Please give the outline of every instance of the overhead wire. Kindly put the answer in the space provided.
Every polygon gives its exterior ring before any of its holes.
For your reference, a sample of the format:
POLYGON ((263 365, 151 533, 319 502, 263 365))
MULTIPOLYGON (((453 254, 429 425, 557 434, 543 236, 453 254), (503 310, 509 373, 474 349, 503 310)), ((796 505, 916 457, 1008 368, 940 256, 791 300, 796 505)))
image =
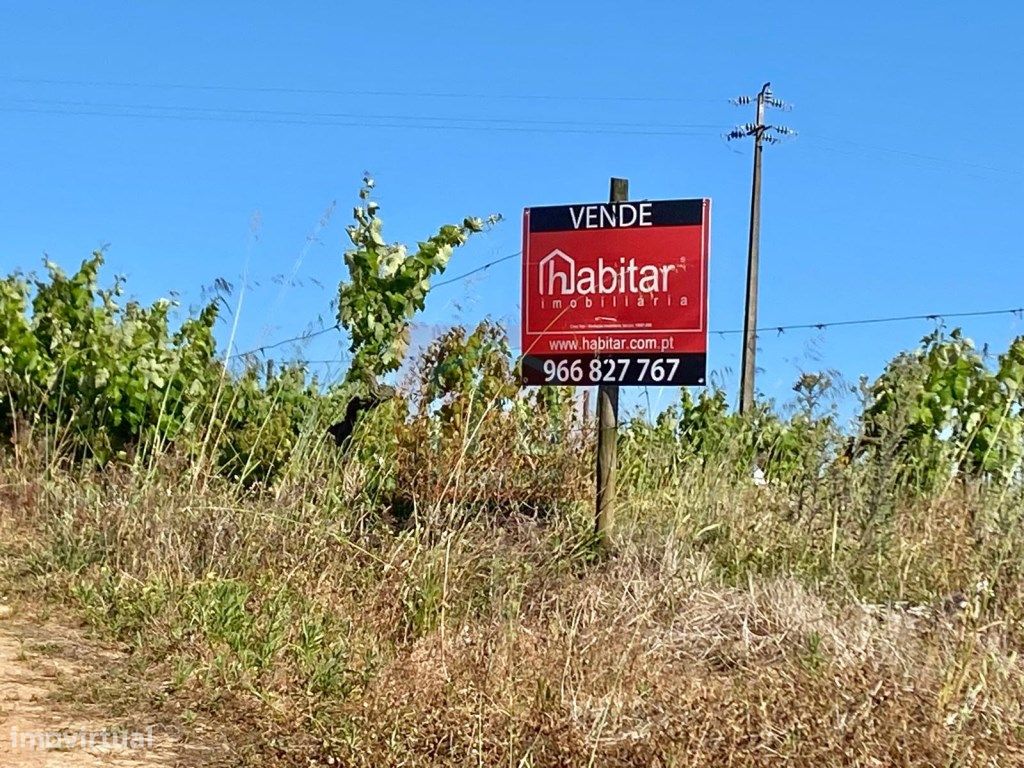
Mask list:
POLYGON ((820 134, 801 132, 802 138, 818 145, 817 149, 855 156, 858 150, 862 153, 875 153, 914 162, 960 168, 970 170, 1019 176, 1024 174, 1024 169, 1016 169, 966 161, 955 158, 929 154, 865 143, 843 138, 824 136, 820 134))
MULTIPOLYGON (((927 313, 923 314, 891 316, 823 322, 759 326, 754 332, 759 334, 770 332, 776 332, 780 333, 791 330, 811 329, 820 330, 837 327, 867 325, 919 320, 941 320, 959 318, 988 316, 1013 314, 1024 318, 1024 307, 1013 308, 960 312, 927 313)), ((744 333, 743 329, 710 330, 709 333, 717 335, 731 335, 744 333)))
POLYGON ((268 350, 277 348, 293 342, 306 341, 336 330, 340 330, 340 324, 336 323, 331 326, 324 327, 315 331, 305 333, 271 343, 267 343, 244 351, 231 353, 226 356, 227 359, 234 359, 255 354, 261 354, 268 350))
POLYGON ((434 284, 433 287, 437 288, 455 283, 486 270, 493 266, 517 257, 521 256, 521 251, 515 253, 506 255, 467 272, 443 281, 434 284))
MULTIPOLYGON (((304 125, 336 125, 340 127, 364 127, 360 122, 319 122, 340 117, 354 120, 367 119, 442 121, 436 126, 392 122, 374 127, 478 130, 466 125, 457 126, 443 122, 475 123, 496 131, 568 133, 620 133, 626 135, 702 135, 679 133, 675 131, 715 129, 717 136, 720 125, 692 124, 603 123, 604 129, 594 129, 592 122, 578 121, 580 129, 572 129, 573 121, 543 121, 520 118, 459 118, 406 115, 359 115, 348 113, 314 113, 143 105, 91 105, 87 102, 48 102, 67 105, 64 109, 20 107, 0 107, 0 112, 17 113, 117 117, 304 125), (104 111, 118 109, 180 110, 176 113, 158 115, 104 111), (561 125, 565 128, 540 130, 526 125, 561 125), (180 111, 218 113, 199 117, 184 115, 180 111), (248 120, 236 119, 241 114, 248 114, 248 120)), ((0 84, 103 89, 121 89, 235 93, 453 99, 479 100, 639 103, 705 103, 726 105, 733 100, 682 96, 560 93, 502 93, 400 89, 327 88, 196 83, 26 77, 1 77, 0 84)), ((1007 168, 861 142, 844 138, 802 133, 811 142, 825 144, 819 149, 842 152, 842 146, 916 161, 1019 176, 1024 174, 1024 169, 1007 168)), ((42 104, 48 100, 23 100, 42 104)))
POLYGON ((177 111, 215 116, 223 114, 243 116, 313 119, 395 120, 446 123, 467 123, 485 125, 497 124, 530 125, 549 127, 587 127, 635 129, 643 130, 654 129, 678 130, 699 129, 720 129, 719 124, 657 123, 640 123, 630 122, 534 119, 526 118, 464 117, 452 115, 376 114, 350 112, 315 112, 296 110, 245 109, 229 107, 199 107, 187 105, 175 105, 97 102, 76 100, 28 99, 16 99, 10 101, 25 104, 60 107, 121 110, 144 110, 168 112, 177 111))
POLYGON ((714 98, 695 98, 679 96, 601 95, 575 93, 509 93, 414 90, 312 88, 287 86, 248 86, 217 84, 89 80, 42 78, 7 77, 0 80, 8 83, 70 87, 123 88, 158 90, 188 90, 193 91, 307 95, 424 98, 525 101, 531 100, 546 101, 611 102, 664 103, 704 103, 727 104, 729 100, 714 98))
MULTIPOLYGON (((689 136, 720 135, 720 125, 707 123, 604 122, 518 118, 468 117, 398 114, 365 114, 346 112, 319 112, 145 104, 103 103, 57 99, 15 99, 24 106, 0 106, 0 112, 10 113, 162 119, 197 122, 244 122, 263 124, 470 131, 488 131, 523 133, 605 134, 647 136, 689 136)), ((499 94, 435 91, 309 88, 278 86, 242 86, 188 83, 147 83, 143 82, 0 77, 0 83, 97 88, 130 88, 134 89, 375 97, 474 99, 617 102, 700 102, 728 104, 728 100, 651 96, 602 96, 579 94, 499 94)), ((804 132, 803 136, 822 150, 850 154, 857 150, 923 163, 1017 176, 1024 175, 1024 170, 986 164, 804 132)))
MULTIPOLYGON (((340 330, 340 324, 335 324, 314 331, 301 334, 274 342, 257 346, 247 350, 228 354, 227 359, 234 359, 255 354, 261 354, 268 350, 277 348, 291 343, 306 341, 336 330, 340 330)), ((516 252, 491 261, 469 271, 440 282, 433 284, 434 289, 440 287, 454 283, 486 270, 495 265, 520 256, 522 252, 516 252)), ((316 361, 320 362, 336 362, 334 361, 316 361)))
MULTIPOLYGON (((461 131, 586 135, 659 136, 672 137, 717 135, 712 130, 698 128, 654 129, 648 130, 640 126, 635 129, 607 127, 584 127, 535 125, 511 119, 504 121, 496 118, 494 124, 464 124, 470 119, 450 118, 451 122, 397 122, 397 118, 375 118, 359 120, 340 120, 324 118, 275 117, 273 112, 258 114, 235 114, 227 110, 214 109, 211 114, 199 114, 182 111, 174 112, 172 107, 163 112, 120 111, 118 107, 79 107, 70 105, 66 107, 0 107, 0 112, 20 114, 47 114, 52 115, 114 117, 173 120, 191 122, 217 122, 311 126, 461 131)), ((421 118, 409 116, 409 120, 441 120, 433 116, 421 118)))

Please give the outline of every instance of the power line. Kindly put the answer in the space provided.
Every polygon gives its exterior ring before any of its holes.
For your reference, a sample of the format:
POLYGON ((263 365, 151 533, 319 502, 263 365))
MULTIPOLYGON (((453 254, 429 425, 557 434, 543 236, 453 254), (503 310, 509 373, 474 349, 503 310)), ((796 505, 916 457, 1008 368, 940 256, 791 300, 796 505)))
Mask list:
MULTIPOLYGON (((947 313, 934 313, 845 320, 825 322, 793 324, 760 327, 756 329, 758 334, 773 332, 780 333, 791 330, 825 330, 829 328, 880 324, 919 320, 940 321, 950 319, 989 316, 1013 315, 1024 320, 1024 307, 947 313)), ((726 330, 710 330, 708 334, 721 336, 728 335, 744 334, 744 329, 730 329, 726 330)), ((318 363, 342 363, 346 360, 311 360, 303 362, 318 363)), ((512 351, 522 351, 519 347, 512 346, 512 351)))
MULTIPOLYGON (((307 341, 333 331, 340 330, 340 324, 336 323, 334 325, 274 342, 261 345, 245 351, 232 353, 226 359, 234 359, 254 354, 261 354, 268 350, 277 348, 295 342, 307 341)), ((436 288, 457 282, 490 268, 495 265, 520 256, 522 252, 517 252, 496 259, 467 272, 437 283, 432 286, 436 288)), ((306 361, 310 362, 336 362, 334 361, 306 361)))
POLYGON ((440 287, 454 283, 486 270, 495 265, 520 256, 522 251, 504 256, 467 272, 443 281, 441 281, 433 285, 434 289, 440 287))
POLYGON ((237 352, 227 355, 226 359, 234 359, 254 354, 261 354, 268 350, 280 347, 293 342, 309 340, 336 330, 340 330, 340 324, 336 324, 320 329, 316 331, 302 334, 275 342, 264 344, 254 348, 241 352, 237 352))
POLYGON ((485 131, 520 133, 592 135, 651 136, 712 136, 714 132, 707 130, 645 130, 557 127, 523 125, 511 120, 506 124, 482 125, 470 125, 455 123, 438 123, 378 122, 269 118, 252 115, 242 116, 227 114, 185 114, 169 111, 161 114, 98 108, 94 109, 77 108, 63 109, 56 108, 0 107, 0 113, 43 114, 70 116, 90 116, 172 120, 196 122, 217 122, 338 127, 438 130, 447 131, 485 131))
MULTIPOLYGON (((333 116, 364 119, 470 122, 497 125, 489 130, 495 131, 641 135, 705 135, 701 133, 682 134, 675 131, 719 129, 715 124, 635 123, 594 123, 587 121, 548 121, 519 118, 463 118, 405 115, 363 115, 347 113, 320 113, 146 105, 95 104, 88 102, 35 99, 14 99, 19 102, 61 106, 65 108, 0 107, 0 112, 73 116, 126 117, 218 122, 247 122, 267 124, 352 127, 431 128, 458 130, 474 130, 468 126, 441 125, 437 126, 393 123, 382 126, 365 126, 360 122, 328 122, 333 116), (526 125, 585 126, 589 130, 534 130, 526 125), (190 112, 227 113, 248 116, 245 121, 226 114, 212 114, 202 117, 174 114, 174 110, 190 112), (172 113, 159 115, 110 111, 118 109, 137 110, 141 109, 160 110, 172 113), (595 130, 604 127, 613 130, 595 130)), ((631 102, 724 103, 724 100, 664 97, 592 96, 573 94, 497 94, 446 92, 325 89, 111 81, 67 80, 36 78, 3 78, 0 82, 55 86, 254 93, 268 93, 345 96, 378 96, 426 98, 564 101, 631 102)), ((802 134, 806 139, 818 144, 817 149, 853 155, 855 150, 876 153, 913 161, 1018 176, 1024 175, 1024 170, 995 166, 817 134, 802 134)), ((742 97, 732 102, 745 104, 742 97)))
MULTIPOLYGON (((781 333, 789 330, 810 329, 823 330, 835 327, 866 325, 918 320, 931 320, 935 321, 949 319, 1013 314, 1019 317, 1024 317, 1024 307, 1015 308, 947 313, 933 313, 835 321, 758 327, 755 332, 764 333, 772 331, 781 333)), ((730 329, 728 330, 713 330, 709 332, 718 335, 731 335, 744 333, 743 329, 730 329)))
POLYGON ((956 159, 870 144, 842 138, 836 138, 814 134, 801 134, 805 138, 820 144, 819 148, 825 151, 831 151, 852 155, 856 153, 840 148, 843 146, 867 152, 872 152, 925 163, 931 163, 954 167, 1019 176, 1024 174, 1024 170, 994 166, 956 159))
MULTIPOLYGON (((822 322, 789 324, 757 327, 756 334, 772 332, 780 333, 793 330, 826 330, 830 328, 871 325, 920 320, 937 321, 962 318, 1007 315, 1013 315, 1024 319, 1024 307, 958 312, 950 312, 901 315, 822 322)), ((246 351, 230 354, 227 359, 233 359, 263 352, 295 342, 309 340, 341 328, 336 324, 311 333, 307 333, 262 345, 246 351)), ((469 277, 497 264, 518 257, 520 253, 507 255, 463 274, 435 284, 435 288, 456 282, 469 277)), ((725 329, 721 330, 710 330, 709 334, 721 336, 743 334, 745 329, 725 329)), ((317 363, 342 363, 346 360, 310 360, 304 362, 317 363)))
POLYGON ((718 129, 718 124, 706 124, 604 122, 569 120, 543 120, 523 118, 465 117, 449 115, 373 114, 343 112, 317 112, 286 110, 248 109, 213 107, 198 107, 186 105, 171 105, 35 99, 13 99, 12 101, 24 104, 76 108, 122 110, 146 110, 168 112, 179 112, 218 116, 223 114, 235 116, 256 117, 316 119, 382 120, 419 121, 430 123, 466 123, 486 125, 494 124, 557 127, 619 128, 644 130, 655 129, 684 130, 697 129, 718 129))
POLYGON ((524 101, 532 100, 545 101, 666 103, 725 103, 722 99, 677 97, 673 96, 595 95, 572 93, 531 93, 513 94, 470 92, 368 89, 342 89, 277 86, 244 86, 217 84, 179 83, 151 83, 126 81, 74 80, 43 78, 3 78, 3 82, 32 85, 45 85, 104 88, 125 88, 159 90, 187 90, 191 91, 310 95, 423 98, 524 101))

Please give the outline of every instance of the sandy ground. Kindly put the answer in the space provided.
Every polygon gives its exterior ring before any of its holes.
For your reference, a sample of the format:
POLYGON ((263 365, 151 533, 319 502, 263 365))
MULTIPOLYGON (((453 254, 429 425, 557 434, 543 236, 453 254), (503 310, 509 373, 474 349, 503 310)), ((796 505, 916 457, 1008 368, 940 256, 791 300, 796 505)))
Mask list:
POLYGON ((10 768, 97 768, 102 765, 123 768, 196 765, 196 760, 184 761, 180 746, 167 730, 155 724, 129 731, 123 724, 106 717, 98 705, 70 704, 59 693, 78 680, 85 680, 90 672, 117 660, 117 652, 88 641, 81 633, 54 623, 21 616, 9 606, 0 604, 0 765, 10 768))

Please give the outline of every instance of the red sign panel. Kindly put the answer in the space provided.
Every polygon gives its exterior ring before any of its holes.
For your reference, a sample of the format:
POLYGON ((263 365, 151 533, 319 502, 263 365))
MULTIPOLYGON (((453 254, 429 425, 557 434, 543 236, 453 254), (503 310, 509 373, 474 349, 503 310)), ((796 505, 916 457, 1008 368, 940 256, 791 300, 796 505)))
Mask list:
POLYGON ((531 384, 672 384, 701 385, 705 383, 707 340, 707 297, 710 203, 709 199, 588 204, 525 209, 524 214, 522 340, 524 382, 531 384))

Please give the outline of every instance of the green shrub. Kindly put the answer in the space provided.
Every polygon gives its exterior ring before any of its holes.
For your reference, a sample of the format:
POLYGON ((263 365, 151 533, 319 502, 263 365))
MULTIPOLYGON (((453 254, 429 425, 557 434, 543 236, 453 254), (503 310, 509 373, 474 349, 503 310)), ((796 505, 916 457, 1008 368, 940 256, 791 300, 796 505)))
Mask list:
POLYGON ((8 438, 21 428, 45 430, 76 453, 85 454, 103 462, 149 440, 173 441, 195 429, 216 388, 221 369, 213 360, 216 307, 211 304, 172 333, 169 324, 170 301, 161 299, 146 308, 134 301, 120 302, 124 287, 120 279, 109 289, 98 288, 97 275, 104 258, 97 252, 69 277, 54 264, 47 262, 48 280, 29 281, 15 274, 0 282, 0 334, 4 340, 0 350, 0 429, 8 438))

